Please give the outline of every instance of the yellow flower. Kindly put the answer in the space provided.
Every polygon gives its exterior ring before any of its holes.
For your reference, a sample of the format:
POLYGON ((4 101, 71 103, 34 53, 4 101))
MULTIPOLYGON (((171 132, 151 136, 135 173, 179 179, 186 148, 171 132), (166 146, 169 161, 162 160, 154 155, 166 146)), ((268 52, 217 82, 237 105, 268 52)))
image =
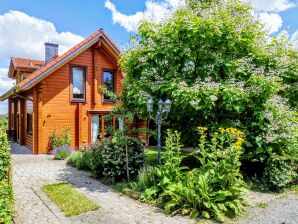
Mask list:
POLYGON ((235 150, 240 150, 241 148, 242 147, 237 145, 235 146, 234 147, 235 150))
POLYGON ((208 128, 204 127, 198 127, 198 129, 200 132, 204 132, 208 130, 208 128))
POLYGON ((219 131, 222 133, 226 132, 225 131, 225 129, 223 128, 219 128, 219 131))

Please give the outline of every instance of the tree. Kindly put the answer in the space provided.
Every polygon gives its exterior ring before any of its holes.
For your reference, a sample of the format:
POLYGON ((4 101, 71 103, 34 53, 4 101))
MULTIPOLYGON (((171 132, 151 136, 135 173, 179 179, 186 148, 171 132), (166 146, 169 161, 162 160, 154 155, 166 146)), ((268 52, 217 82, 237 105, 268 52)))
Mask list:
POLYGON ((247 172, 253 170, 252 175, 261 175, 273 156, 278 155, 283 157, 290 164, 297 163, 298 134, 297 115, 288 103, 288 99, 295 106, 297 95, 297 80, 298 68, 297 53, 286 38, 282 37, 270 38, 258 18, 252 15, 250 6, 239 0, 220 0, 210 1, 186 0, 186 6, 178 10, 171 16, 158 24, 148 21, 142 21, 135 37, 131 39, 132 47, 123 54, 120 60, 121 67, 126 74, 124 82, 124 91, 122 98, 124 107, 142 117, 146 117, 146 100, 151 97, 156 100, 169 97, 172 101, 172 108, 167 121, 171 127, 182 132, 182 139, 185 144, 194 146, 198 144, 195 132, 198 126, 206 126, 213 131, 220 127, 235 127, 244 131, 246 135, 245 150, 243 161, 247 172), (255 167, 262 168, 259 170, 251 169, 255 167), (288 59, 290 63, 283 63, 288 59))

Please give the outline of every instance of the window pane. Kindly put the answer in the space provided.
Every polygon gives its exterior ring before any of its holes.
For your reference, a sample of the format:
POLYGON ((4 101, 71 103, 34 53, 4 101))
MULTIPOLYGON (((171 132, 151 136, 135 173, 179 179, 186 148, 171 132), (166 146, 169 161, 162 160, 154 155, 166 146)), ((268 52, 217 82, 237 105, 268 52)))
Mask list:
MULTIPOLYGON (((113 72, 104 71, 103 74, 103 79, 104 85, 105 85, 107 90, 113 92, 114 92, 114 76, 113 72)), ((111 100, 111 98, 105 94, 104 95, 104 100, 109 100, 107 101, 111 100)))
POLYGON ((32 133, 32 114, 31 113, 27 113, 26 120, 27 121, 26 124, 27 129, 27 133, 32 133))
POLYGON ((73 68, 73 98, 76 99, 83 99, 85 98, 84 94, 85 96, 85 70, 81 68, 73 68))
POLYGON ((28 113, 32 113, 33 111, 33 97, 32 96, 28 96, 28 99, 26 101, 26 112, 28 113), (32 100, 29 100, 30 99, 32 100))

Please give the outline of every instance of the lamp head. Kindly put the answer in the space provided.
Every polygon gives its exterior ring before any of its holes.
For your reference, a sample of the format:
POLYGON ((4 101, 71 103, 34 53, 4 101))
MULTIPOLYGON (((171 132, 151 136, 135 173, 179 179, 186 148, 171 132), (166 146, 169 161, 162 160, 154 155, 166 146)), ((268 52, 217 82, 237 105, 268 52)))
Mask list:
POLYGON ((158 101, 158 107, 159 111, 163 111, 164 103, 161 99, 158 101))
POLYGON ((153 98, 149 98, 147 102, 147 112, 152 112, 153 110, 153 103, 154 103, 152 99, 153 98))
POLYGON ((167 99, 164 104, 165 104, 165 112, 168 112, 166 113, 170 112, 171 108, 171 101, 168 99, 167 99))

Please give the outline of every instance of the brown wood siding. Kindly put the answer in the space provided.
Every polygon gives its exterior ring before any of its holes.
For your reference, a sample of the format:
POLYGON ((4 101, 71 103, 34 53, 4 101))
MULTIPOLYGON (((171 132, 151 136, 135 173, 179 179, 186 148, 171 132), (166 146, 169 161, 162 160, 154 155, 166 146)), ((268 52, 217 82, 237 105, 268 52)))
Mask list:
POLYGON ((113 69, 117 71, 116 84, 117 90, 122 91, 121 80, 122 76, 120 71, 112 60, 108 58, 102 49, 94 49, 91 47, 57 70, 43 81, 42 90, 38 90, 41 98, 39 107, 42 112, 41 114, 38 110, 38 103, 34 104, 34 121, 39 120, 39 126, 37 121, 34 124, 34 138, 39 139, 35 141, 38 146, 38 153, 47 153, 49 150, 49 138, 55 129, 59 132, 68 126, 70 129, 72 141, 71 146, 77 148, 82 145, 89 144, 90 138, 90 118, 88 110, 111 110, 113 105, 107 105, 102 103, 102 93, 96 86, 96 82, 99 83, 102 77, 102 69, 113 69), (72 103, 70 95, 70 66, 73 65, 87 66, 86 89, 86 102, 82 103, 72 103), (39 114, 40 118, 36 118, 36 114, 39 114), (41 138, 37 135, 41 132, 41 138), (94 75, 94 68, 96 68, 96 71, 94 75))

